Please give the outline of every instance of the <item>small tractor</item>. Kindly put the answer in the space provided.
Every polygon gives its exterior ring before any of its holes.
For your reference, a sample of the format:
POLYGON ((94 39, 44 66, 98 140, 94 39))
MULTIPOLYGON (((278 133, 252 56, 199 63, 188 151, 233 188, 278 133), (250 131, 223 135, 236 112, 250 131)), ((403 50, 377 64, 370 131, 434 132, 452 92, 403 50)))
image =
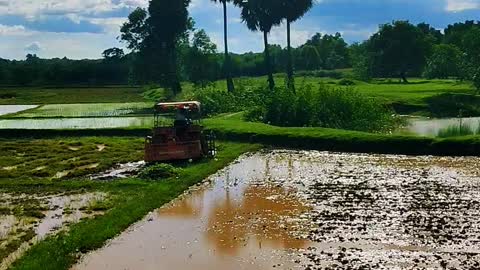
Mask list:
POLYGON ((193 101, 191 102, 159 103, 154 106, 154 125, 151 136, 146 136, 145 147, 145 158, 146 163, 165 162, 179 160, 189 160, 198 159, 207 156, 215 156, 215 139, 212 133, 207 134, 201 124, 201 106, 200 102, 193 101))

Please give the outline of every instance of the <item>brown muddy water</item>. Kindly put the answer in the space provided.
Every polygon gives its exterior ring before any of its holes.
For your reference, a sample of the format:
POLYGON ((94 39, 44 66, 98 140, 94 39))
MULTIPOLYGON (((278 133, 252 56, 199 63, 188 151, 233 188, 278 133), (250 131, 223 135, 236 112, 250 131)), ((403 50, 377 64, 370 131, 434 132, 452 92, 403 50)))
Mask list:
POLYGON ((43 239, 49 235, 54 234, 66 228, 70 224, 76 223, 85 218, 88 218, 103 214, 102 212, 89 210, 91 207, 102 202, 107 198, 107 194, 103 193, 67 194, 54 194, 50 195, 34 194, 16 194, 0 193, 0 226, 0 270, 7 269, 9 265, 25 252, 31 245, 43 239))
POLYGON ((226 269, 420 269, 480 269, 480 158, 464 158, 410 157, 404 156, 347 154, 307 151, 270 151, 245 156, 172 202, 152 213, 98 251, 88 254, 72 269, 226 269))

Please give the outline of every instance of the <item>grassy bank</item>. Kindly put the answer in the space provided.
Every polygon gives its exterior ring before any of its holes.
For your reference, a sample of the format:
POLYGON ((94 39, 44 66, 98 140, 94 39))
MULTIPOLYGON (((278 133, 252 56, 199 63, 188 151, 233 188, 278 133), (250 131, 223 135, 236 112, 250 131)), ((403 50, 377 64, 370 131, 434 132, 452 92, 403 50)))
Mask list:
POLYGON ((219 117, 221 118, 210 119, 205 121, 207 126, 217 134, 218 138, 244 142, 260 143, 280 147, 286 147, 319 150, 351 152, 419 155, 442 155, 465 156, 476 156, 480 155, 480 136, 470 136, 445 139, 411 136, 387 135, 319 128, 285 128, 272 126, 260 123, 254 123, 242 121, 239 117, 219 117))
MULTIPOLYGON (((480 136, 467 136, 452 138, 444 138, 422 137, 410 135, 394 135, 378 134, 332 129, 318 128, 290 128, 278 127, 260 123, 246 122, 242 120, 241 113, 230 116, 218 117, 204 120, 204 125, 209 129, 214 131, 219 139, 231 141, 259 143, 276 147, 285 147, 318 150, 369 153, 401 154, 416 155, 429 155, 476 156, 480 155, 480 136)), ((0 130, 0 138, 43 138, 68 136, 85 137, 91 136, 140 137, 150 134, 150 130, 146 128, 136 129, 106 129, 84 130, 0 130)))
MULTIPOLYGON (((143 217, 150 211, 168 202, 176 197, 189 187, 201 181, 209 175, 224 167, 243 153, 259 149, 260 145, 233 143, 220 143, 218 157, 214 160, 204 160, 182 168, 179 179, 171 179, 159 182, 149 182, 133 179, 106 183, 81 180, 40 182, 11 187, 15 192, 19 192, 23 188, 33 188, 38 191, 56 189, 65 190, 102 191, 114 194, 113 207, 104 215, 71 226, 68 231, 50 237, 35 245, 13 265, 12 269, 67 269, 78 259, 80 254, 99 248, 109 239, 114 237, 143 217)), ((6 192, 10 191, 8 185, 1 188, 6 192)))

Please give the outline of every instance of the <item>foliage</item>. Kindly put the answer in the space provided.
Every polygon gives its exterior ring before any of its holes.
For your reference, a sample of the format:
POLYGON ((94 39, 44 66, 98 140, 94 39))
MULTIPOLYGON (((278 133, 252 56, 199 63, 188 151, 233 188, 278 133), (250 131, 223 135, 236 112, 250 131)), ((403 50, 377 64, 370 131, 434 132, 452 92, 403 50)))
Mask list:
POLYGON ((425 71, 424 72, 424 76, 430 79, 436 78, 445 79, 452 77, 459 77, 461 70, 461 62, 462 52, 458 48, 453 45, 443 44, 433 46, 433 51, 432 56, 428 59, 425 71))
POLYGON ((181 92, 181 88, 179 78, 179 73, 177 49, 185 36, 187 31, 193 27, 193 22, 189 17, 187 8, 191 0, 172 1, 166 0, 153 0, 149 2, 148 11, 139 7, 129 15, 128 20, 121 28, 121 39, 127 43, 127 47, 137 52, 135 60, 136 78, 143 82, 159 82, 169 87, 175 93, 181 92))
POLYGON ((478 67, 476 72, 474 76, 473 77, 473 81, 475 88, 476 86, 477 92, 479 92, 480 94, 480 67, 478 67))
POLYGON ((325 69, 329 70, 350 67, 350 61, 348 45, 342 37, 340 33, 336 33, 335 35, 324 35, 317 33, 312 37, 303 45, 299 48, 301 51, 301 55, 296 58, 296 66, 301 69, 311 70, 312 69, 325 69), (312 51, 314 47, 316 52, 308 52, 308 51, 312 51), (308 48, 307 52, 302 51, 308 48))
POLYGON ((263 32, 264 44, 264 57, 265 65, 268 77, 269 88, 273 91, 275 84, 273 77, 273 70, 270 55, 268 39, 268 35, 273 27, 280 24, 283 19, 278 9, 278 0, 248 0, 250 1, 237 0, 236 4, 241 7, 241 17, 243 21, 251 31, 258 31, 263 32))
MULTIPOLYGON (((389 131, 396 125, 396 119, 392 116, 393 112, 377 102, 373 99, 367 97, 352 89, 346 88, 337 89, 324 85, 320 85, 317 90, 308 85, 298 89, 296 94, 285 88, 277 88, 275 93, 265 105, 265 114, 260 116, 256 116, 251 113, 247 116, 251 118, 264 119, 264 122, 280 126, 297 127, 310 126, 341 129, 375 132, 389 131)), ((256 109, 258 113, 264 111, 256 109)))
POLYGON ((174 177, 177 177, 182 171, 181 169, 173 166, 169 164, 165 164, 161 163, 145 167, 140 173, 138 177, 145 180, 151 180, 155 181, 159 180, 163 180, 174 177))
POLYGON ((215 44, 210 39, 204 30, 199 30, 194 33, 191 48, 190 46, 185 58, 186 64, 185 64, 187 75, 190 81, 196 85, 204 86, 210 82, 220 78, 220 66, 217 60, 216 53, 217 49, 215 44))
POLYGON ((407 83, 407 76, 412 75, 419 74, 422 70, 431 51, 433 43, 433 39, 430 35, 426 35, 422 30, 406 21, 396 21, 391 24, 385 24, 381 26, 379 31, 370 38, 367 43, 367 47, 368 57, 370 57, 374 68, 373 72, 374 76, 393 77, 398 77, 407 83))

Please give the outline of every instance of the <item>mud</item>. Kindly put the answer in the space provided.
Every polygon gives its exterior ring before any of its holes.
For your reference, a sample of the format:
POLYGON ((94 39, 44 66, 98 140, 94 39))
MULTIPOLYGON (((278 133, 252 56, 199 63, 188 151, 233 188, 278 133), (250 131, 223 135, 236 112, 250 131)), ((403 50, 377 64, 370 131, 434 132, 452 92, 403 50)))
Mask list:
POLYGON ((246 156, 171 203, 153 213, 98 251, 85 256, 75 269, 306 269, 480 269, 480 158, 449 158, 348 154, 307 151, 273 151, 246 156))
MULTIPOLYGON (((121 164, 118 164, 113 168, 101 173, 96 174, 89 176, 90 180, 102 180, 106 181, 111 180, 128 178, 129 177, 136 176, 138 173, 146 164, 143 160, 138 162, 133 162, 121 164)), ((93 164, 89 166, 96 165, 97 168, 99 164, 93 164)))
POLYGON ((100 212, 89 211, 89 207, 93 204, 105 200, 108 196, 104 193, 68 194, 42 195, 20 194, 1 194, 0 208, 3 210, 0 214, 0 255, 0 269, 7 269, 9 265, 26 251, 31 245, 43 239, 47 236, 58 232, 61 230, 66 229, 69 224, 76 223, 83 219, 104 213, 100 212))

